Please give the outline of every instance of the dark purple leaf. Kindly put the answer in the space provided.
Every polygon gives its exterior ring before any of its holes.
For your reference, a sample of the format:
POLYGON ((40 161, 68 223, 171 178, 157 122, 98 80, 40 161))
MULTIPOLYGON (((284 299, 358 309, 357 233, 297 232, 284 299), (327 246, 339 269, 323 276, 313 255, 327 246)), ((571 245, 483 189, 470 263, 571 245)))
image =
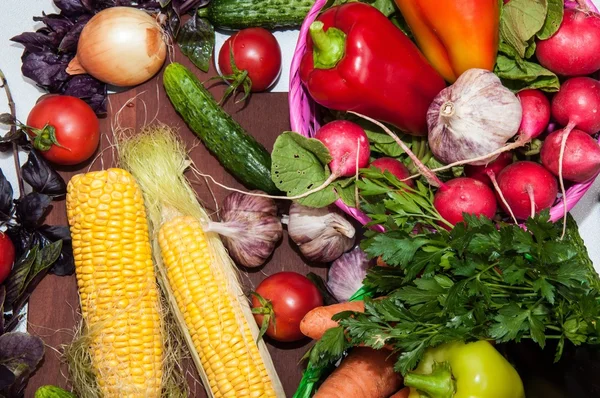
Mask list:
POLYGON ((90 11, 86 7, 81 0, 54 0, 55 5, 66 15, 71 16, 75 16, 79 15, 84 14, 90 11))
POLYGON ((172 7, 179 16, 181 16, 185 14, 192 9, 205 5, 210 1, 204 0, 172 0, 171 3, 172 7))
POLYGON ((44 88, 53 93, 58 93, 66 81, 70 79, 70 75, 67 74, 66 69, 72 57, 71 55, 59 55, 48 51, 39 53, 26 53, 22 59, 23 63, 22 70, 23 75, 31 79, 44 88))
POLYGON ((76 24, 72 26, 72 27, 64 36, 58 47, 59 52, 68 53, 75 53, 77 49, 77 45, 81 32, 89 20, 91 16, 84 16, 78 20, 76 24))
POLYGON ((0 168, 0 221, 5 221, 10 218, 13 202, 13 190, 11 185, 4 175, 0 168))
POLYGON ((27 251, 15 261, 13 268, 7 279, 4 283, 6 288, 6 299, 4 304, 5 310, 9 311, 14 309, 18 310, 15 305, 20 295, 23 290, 28 276, 34 266, 39 250, 38 246, 34 246, 32 249, 27 251))
POLYGON ((45 51, 50 51, 55 49, 57 45, 57 40, 56 36, 52 36, 38 32, 26 32, 9 39, 12 41, 19 43, 23 45, 27 51, 35 53, 45 51))
POLYGON ((27 333, 17 332, 11 332, 0 335, 0 365, 5 367, 14 374, 15 379, 8 392, 8 396, 17 397, 21 395, 30 375, 34 372, 44 355, 45 346, 43 342, 40 338, 27 333))
POLYGON ((56 33, 57 37, 62 38, 73 27, 73 21, 62 15, 54 14, 43 14, 43 17, 34 17, 33 20, 37 22, 41 22, 45 24, 50 30, 56 33))
POLYGON ((32 234, 24 229, 20 226, 9 226, 6 232, 15 246, 15 258, 20 258, 23 254, 26 251, 32 246, 32 242, 34 238, 32 234))
POLYGON ((101 115, 106 114, 107 104, 107 85, 89 75, 78 75, 70 79, 66 85, 63 94, 79 97, 89 104, 96 114, 101 115))
POLYGON ((0 365, 0 389, 5 389, 10 386, 15 382, 15 376, 6 366, 2 365, 0 365))
POLYGON ((25 229, 32 230, 40 226, 50 206, 52 199, 47 195, 36 192, 32 192, 17 200, 16 211, 17 218, 19 222, 25 229))
POLYGON ((215 43, 215 34, 213 26, 205 20, 196 16, 191 18, 182 26, 177 35, 177 41, 182 53, 188 57, 198 68, 205 72, 208 72, 215 43))
POLYGON ((61 239, 63 240, 61 254, 55 262, 49 272, 59 276, 69 275, 73 274, 75 270, 70 232, 68 226, 53 226, 43 225, 38 231, 46 237, 49 241, 54 242, 61 239))
POLYGON ((4 152, 8 150, 12 150, 12 141, 16 142, 19 147, 23 147, 27 145, 28 141, 25 133, 20 129, 11 130, 7 133, 2 137, 0 139, 0 151, 4 152))
MULTIPOLYGON (((4 285, 0 285, 0 335, 4 333, 5 332, 4 327, 4 316, 1 314, 4 314, 4 304, 6 296, 6 289, 4 285)), ((1 375, 0 378, 1 380, 1 375)))
POLYGON ((29 153, 27 162, 21 167, 23 179, 37 192, 52 196, 58 196, 66 194, 66 184, 64 180, 34 148, 29 153))

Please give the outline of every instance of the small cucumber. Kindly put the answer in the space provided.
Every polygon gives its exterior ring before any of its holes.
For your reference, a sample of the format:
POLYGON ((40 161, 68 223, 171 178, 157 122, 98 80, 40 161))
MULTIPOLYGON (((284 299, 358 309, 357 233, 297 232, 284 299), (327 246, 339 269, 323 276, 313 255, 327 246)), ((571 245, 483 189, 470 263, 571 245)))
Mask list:
POLYGON ((314 4, 315 0, 212 0, 206 7, 198 9, 198 15, 203 18, 207 18, 216 28, 236 30, 251 27, 262 27, 267 29, 299 27, 311 8, 314 4))
POLYGON ((75 398, 77 396, 63 389, 56 386, 49 385, 45 385, 38 388, 34 394, 34 398, 75 398))
POLYGON ((224 111, 211 94, 191 71, 183 65, 178 63, 171 63, 164 69, 163 82, 167 94, 174 107, 195 134, 200 138, 207 149, 217 158, 224 168, 249 189, 258 189, 271 194, 276 194, 280 193, 271 179, 271 157, 269 152, 224 111))

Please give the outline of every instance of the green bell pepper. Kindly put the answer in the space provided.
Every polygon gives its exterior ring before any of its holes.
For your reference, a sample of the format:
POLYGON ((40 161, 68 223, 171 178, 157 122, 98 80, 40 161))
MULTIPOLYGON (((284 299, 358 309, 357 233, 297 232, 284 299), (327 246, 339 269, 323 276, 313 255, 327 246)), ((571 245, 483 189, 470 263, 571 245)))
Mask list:
POLYGON ((523 383, 519 375, 511 365, 489 342, 481 340, 473 343, 454 342, 441 345, 427 350, 416 369, 405 376, 404 384, 412 388, 409 398, 419 398, 423 397, 436 398, 525 398, 523 383))

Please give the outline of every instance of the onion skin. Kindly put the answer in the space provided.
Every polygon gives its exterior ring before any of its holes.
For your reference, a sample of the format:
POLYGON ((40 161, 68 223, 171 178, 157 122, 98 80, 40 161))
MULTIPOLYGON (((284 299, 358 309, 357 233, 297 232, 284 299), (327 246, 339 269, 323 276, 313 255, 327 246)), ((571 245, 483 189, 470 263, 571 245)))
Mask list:
MULTIPOLYGON (((429 131, 428 140, 431 149, 436 158, 443 163, 449 164, 487 155, 504 146, 506 142, 518 132, 522 116, 522 109, 519 100, 515 94, 503 86, 499 78, 491 72, 481 69, 469 69, 461 75, 453 85, 446 88, 437 95, 428 109, 427 118, 429 131)), ((492 157, 478 162, 469 163, 475 165, 487 164, 496 158, 492 157)))
POLYGON ((166 59, 167 49, 162 28, 154 18, 145 12, 131 7, 112 7, 97 13, 83 28, 78 44, 77 55, 69 64, 66 71, 72 75, 87 73, 100 81, 114 86, 125 87, 138 85, 150 79, 160 70, 166 59))

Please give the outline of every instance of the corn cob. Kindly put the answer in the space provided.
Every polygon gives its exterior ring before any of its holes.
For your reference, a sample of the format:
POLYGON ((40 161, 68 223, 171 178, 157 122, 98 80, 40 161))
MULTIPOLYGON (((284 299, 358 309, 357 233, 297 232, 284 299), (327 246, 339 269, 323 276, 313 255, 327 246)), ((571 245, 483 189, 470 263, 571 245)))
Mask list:
POLYGON ((209 381, 210 387, 215 397, 272 397, 276 396, 247 322, 243 321, 243 314, 236 308, 234 299, 228 295, 224 288, 228 283, 225 274, 214 272, 210 262, 215 261, 200 223, 191 216, 178 216, 162 224, 160 229, 158 239, 169 282, 173 289, 178 306, 182 311, 184 319, 209 381))
POLYGON ((138 186, 129 173, 121 168, 75 175, 70 181, 66 199, 68 219, 70 226, 82 314, 91 336, 90 351, 99 388, 105 398, 116 397, 160 397, 162 373, 163 349, 159 303, 144 203, 138 186))
POLYGON ((149 127, 138 135, 121 141, 118 145, 120 164, 132 173, 142 190, 147 208, 153 239, 154 256, 162 286, 177 318, 195 364, 209 397, 286 397, 263 340, 257 343, 258 329, 238 279, 235 266, 218 235, 211 232, 204 232, 202 228, 210 219, 183 173, 190 164, 185 147, 168 126, 149 127))

